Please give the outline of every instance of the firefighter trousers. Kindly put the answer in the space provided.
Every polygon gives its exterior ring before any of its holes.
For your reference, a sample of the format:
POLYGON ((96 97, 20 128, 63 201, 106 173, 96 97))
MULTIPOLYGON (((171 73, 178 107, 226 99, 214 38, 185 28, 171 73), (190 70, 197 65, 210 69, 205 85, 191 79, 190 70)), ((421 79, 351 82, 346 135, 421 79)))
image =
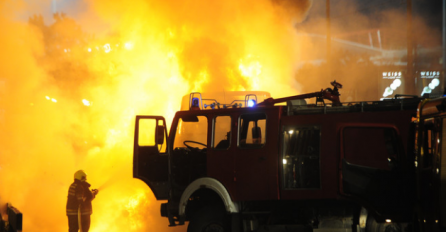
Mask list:
MULTIPOLYGON (((77 232, 79 231, 79 227, 78 216, 76 215, 68 215, 69 232, 77 232)), ((88 232, 90 227, 90 215, 82 215, 81 218, 82 228, 82 232, 88 232)))

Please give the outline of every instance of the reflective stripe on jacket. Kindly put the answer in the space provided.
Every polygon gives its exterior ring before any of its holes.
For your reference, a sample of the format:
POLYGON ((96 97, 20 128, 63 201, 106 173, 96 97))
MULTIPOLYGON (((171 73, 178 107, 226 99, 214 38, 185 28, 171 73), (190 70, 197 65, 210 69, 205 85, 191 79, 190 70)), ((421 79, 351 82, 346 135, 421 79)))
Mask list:
POLYGON ((76 179, 70 186, 68 192, 66 210, 66 215, 78 215, 79 205, 81 208, 81 215, 92 215, 92 206, 91 202, 94 198, 94 196, 90 190, 89 191, 90 184, 86 182, 82 182, 76 179))

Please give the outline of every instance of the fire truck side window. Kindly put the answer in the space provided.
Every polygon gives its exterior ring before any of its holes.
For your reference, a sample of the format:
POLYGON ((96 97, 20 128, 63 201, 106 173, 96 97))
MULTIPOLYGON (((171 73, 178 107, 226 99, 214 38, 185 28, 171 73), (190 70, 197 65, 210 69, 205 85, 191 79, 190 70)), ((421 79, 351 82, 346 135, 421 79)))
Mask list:
POLYGON ((283 149, 283 176, 285 189, 297 189, 320 188, 320 126, 308 126, 306 127, 301 127, 285 128, 283 132, 283 142, 284 140, 283 149))
POLYGON ((141 146, 155 146, 155 137, 156 123, 157 123, 156 119, 140 119, 139 122, 139 128, 138 145, 141 146))
POLYGON ((185 148, 184 141, 193 141, 187 144, 193 147, 197 147, 201 149, 206 148, 205 146, 199 144, 199 143, 207 145, 207 134, 208 124, 206 116, 198 116, 192 120, 188 118, 183 120, 183 118, 179 119, 175 135, 174 145, 173 149, 180 148, 185 148))
POLYGON ((231 117, 229 116, 217 116, 214 120, 214 125, 213 144, 213 148, 218 149, 227 149, 230 147, 231 129, 231 117))
POLYGON ((357 165, 381 169, 388 170, 392 169, 390 161, 398 158, 399 148, 398 136, 394 128, 363 127, 348 127, 343 130, 343 135, 344 145, 343 143, 344 157, 347 162, 357 165))
POLYGON ((238 136, 239 147, 244 148, 258 148, 262 147, 265 143, 266 135, 266 115, 262 113, 256 114, 246 114, 240 116, 239 131, 239 138, 238 136))

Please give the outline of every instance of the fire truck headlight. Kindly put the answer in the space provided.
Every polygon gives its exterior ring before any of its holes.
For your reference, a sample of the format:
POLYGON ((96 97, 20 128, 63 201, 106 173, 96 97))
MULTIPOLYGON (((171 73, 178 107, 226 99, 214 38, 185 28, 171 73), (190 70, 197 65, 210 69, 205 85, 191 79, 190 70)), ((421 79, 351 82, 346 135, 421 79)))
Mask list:
POLYGON ((251 99, 249 100, 248 101, 248 107, 254 107, 256 103, 256 101, 252 99, 251 99))

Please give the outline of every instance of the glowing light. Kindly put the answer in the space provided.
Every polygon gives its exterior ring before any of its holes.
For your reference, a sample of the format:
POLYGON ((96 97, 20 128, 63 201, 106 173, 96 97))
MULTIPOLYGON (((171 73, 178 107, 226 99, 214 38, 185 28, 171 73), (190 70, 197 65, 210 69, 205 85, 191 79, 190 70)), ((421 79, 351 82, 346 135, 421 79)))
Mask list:
POLYGON ((436 78, 431 81, 431 82, 433 85, 433 86, 437 87, 440 83, 439 79, 436 78))
POLYGON ((52 98, 51 101, 56 103, 58 101, 54 98, 52 98))
POLYGON ((91 52, 93 50, 90 48, 88 48, 88 52, 91 52))
POLYGON ((85 106, 90 106, 91 105, 90 101, 89 101, 85 99, 82 100, 82 101, 85 106))
POLYGON ((435 220, 435 223, 438 223, 438 220, 435 220))
POLYGON ((435 78, 433 79, 432 79, 431 83, 427 84, 429 85, 424 87, 422 92, 421 95, 424 95, 426 93, 431 93, 440 83, 439 79, 435 78))
POLYGON ((49 100, 50 100, 50 97, 49 96, 45 96, 46 99, 49 100))
POLYGON ((130 42, 126 42, 124 45, 125 49, 130 50, 134 49, 133 48, 133 44, 130 42))
POLYGON ((439 174, 439 168, 437 168, 436 171, 437 174, 439 174))
POLYGON ((294 131, 293 130, 289 130, 288 132, 290 135, 294 133, 294 131))
POLYGON ((436 87, 434 83, 431 83, 428 85, 430 89, 434 89, 436 87))
POLYGON ((391 223, 391 219, 386 219, 386 221, 385 219, 386 223, 391 223))
POLYGON ((283 159, 283 164, 287 164, 287 160, 285 159, 283 159))
POLYGON ((383 94, 383 97, 385 97, 389 96, 393 94, 393 89, 390 87, 386 87, 386 88, 383 94))
POLYGON ((386 97, 393 94, 393 93, 397 88, 401 86, 402 82, 400 79, 395 79, 389 87, 386 87, 386 88, 383 94, 383 97, 386 97))
POLYGON ((108 43, 104 45, 104 50, 107 54, 108 53, 111 51, 111 48, 109 44, 108 43))
POLYGON ((251 99, 249 100, 248 101, 248 107, 254 107, 256 103, 255 100, 251 99))
POLYGON ((432 90, 429 86, 425 86, 423 89, 422 94, 421 92, 421 96, 425 94, 426 93, 431 93, 432 91, 432 90))
POLYGON ((414 163, 416 168, 418 166, 418 162, 416 161, 414 163))
POLYGON ((396 90, 400 85, 401 87, 401 80, 399 79, 395 79, 391 85, 390 87, 394 90, 396 90))
POLYGON ((260 62, 258 61, 253 60, 252 54, 248 54, 246 59, 250 61, 240 60, 239 65, 240 74, 244 77, 246 78, 246 80, 250 82, 255 89, 260 88, 259 79, 261 75, 262 71, 262 66, 260 62))

